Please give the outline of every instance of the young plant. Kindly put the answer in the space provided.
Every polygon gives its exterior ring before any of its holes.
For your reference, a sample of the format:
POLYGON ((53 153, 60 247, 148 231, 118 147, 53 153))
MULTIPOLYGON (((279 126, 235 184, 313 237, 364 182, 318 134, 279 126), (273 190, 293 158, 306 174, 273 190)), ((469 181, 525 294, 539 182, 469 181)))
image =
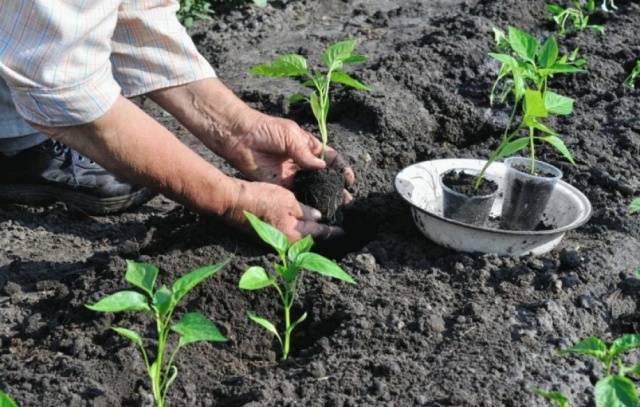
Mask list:
POLYGON ((303 56, 295 54, 287 54, 279 57, 269 64, 262 64, 252 67, 249 72, 254 75, 269 77, 289 77, 296 78, 302 81, 303 85, 314 90, 309 95, 295 94, 289 97, 289 103, 308 102, 316 119, 321 137, 322 147, 320 158, 324 159, 328 136, 327 121, 330 104, 330 87, 331 83, 340 84, 362 91, 368 91, 369 87, 350 76, 344 70, 344 66, 367 61, 367 56, 360 54, 355 54, 356 40, 345 40, 331 45, 324 50, 322 58, 324 65, 324 70, 314 70, 308 67, 307 61, 303 56))
POLYGON ((603 0, 602 4, 601 5, 601 9, 606 12, 610 12, 609 7, 614 10, 618 10, 618 7, 615 5, 614 0, 603 0))
POLYGON ((503 89, 498 99, 502 102, 511 94, 512 111, 500 144, 492 154, 476 179, 475 186, 477 190, 480 186, 487 168, 495 161, 528 148, 531 158, 531 172, 535 174, 535 145, 539 142, 547 143, 557 150, 570 162, 574 162, 571 154, 556 132, 541 122, 550 115, 568 115, 572 113, 574 100, 548 89, 548 81, 555 75, 582 72, 581 67, 587 62, 578 57, 579 48, 575 50, 569 55, 560 56, 557 41, 553 36, 546 39, 544 43, 539 43, 537 39, 529 34, 510 26, 507 35, 501 30, 494 28, 496 44, 505 51, 501 53, 490 53, 489 55, 501 63, 497 78, 492 87, 489 100, 493 104, 496 98, 496 90, 500 84, 503 89), (515 130, 511 130, 518 108, 521 108, 521 122, 515 130))
POLYGON ((625 79, 624 84, 626 86, 632 89, 635 89, 635 84, 638 78, 640 78, 640 59, 638 59, 634 67, 630 73, 630 75, 625 79))
POLYGON ((213 10, 211 8, 211 2, 208 0, 180 0, 180 7, 177 13, 178 20, 186 27, 188 28, 192 27, 196 20, 211 20, 211 14, 213 14, 213 10))
POLYGON ((17 403, 8 395, 2 391, 0 391, 0 407, 18 407, 17 403))
MULTIPOLYGON (((604 34, 605 28, 601 25, 597 25, 589 24, 589 14, 593 13, 596 7, 595 0, 588 0, 585 2, 584 9, 580 0, 574 0, 573 3, 574 6, 565 8, 559 4, 551 3, 547 3, 547 10, 553 15, 553 19, 559 27, 559 35, 564 36, 568 31, 566 26, 568 21, 572 22, 574 31, 581 32, 588 28, 601 34, 604 34)), ((606 0, 602 5, 606 4, 606 0)))
POLYGON ((276 291, 283 307, 284 315, 283 331, 279 332, 274 323, 251 312, 248 313, 248 318, 277 338, 281 346, 282 360, 286 360, 290 352, 291 346, 291 335, 296 326, 303 322, 307 316, 306 311, 292 323, 291 310, 296 298, 297 288, 303 269, 350 283, 355 284, 354 280, 334 262, 318 254, 310 252, 314 243, 312 237, 308 236, 293 244, 277 229, 261 220, 249 212, 243 212, 259 237, 276 251, 280 262, 273 265, 274 270, 269 272, 259 266, 252 266, 243 273, 239 282, 239 288, 246 290, 256 290, 271 287, 276 291))
POLYGON ((567 396, 560 392, 556 391, 548 391, 540 389, 534 389, 534 392, 538 395, 542 397, 554 406, 557 407, 569 407, 569 400, 567 396))
POLYGON ((589 337, 569 348, 561 350, 560 353, 565 354, 569 353, 586 355, 597 359, 602 365, 605 375, 599 379, 595 385, 593 391, 596 407, 637 407, 640 400, 634 382, 628 378, 629 375, 640 376, 640 364, 627 367, 622 359, 622 355, 632 350, 640 348, 640 334, 626 334, 614 340, 610 346, 606 345, 604 341, 596 337, 589 337))
POLYGON ((632 214, 640 213, 640 197, 638 198, 633 199, 629 207, 629 213, 632 214))
POLYGON ((98 312, 116 313, 129 311, 149 313, 154 316, 157 334, 155 360, 150 361, 149 354, 145 348, 142 337, 135 331, 121 327, 111 327, 115 332, 129 340, 140 349, 151 384, 156 407, 164 407, 168 390, 178 375, 178 370, 174 363, 174 359, 179 350, 185 346, 197 342, 205 341, 212 342, 223 342, 227 340, 212 322, 199 313, 185 313, 179 321, 174 324, 172 320, 175 308, 180 301, 194 288, 206 279, 212 276, 226 265, 226 262, 197 269, 176 280, 171 288, 164 285, 154 291, 158 268, 150 264, 127 261, 125 280, 139 290, 127 290, 114 293, 87 307, 91 310, 98 312), (170 332, 177 334, 178 338, 168 359, 165 359, 170 332))

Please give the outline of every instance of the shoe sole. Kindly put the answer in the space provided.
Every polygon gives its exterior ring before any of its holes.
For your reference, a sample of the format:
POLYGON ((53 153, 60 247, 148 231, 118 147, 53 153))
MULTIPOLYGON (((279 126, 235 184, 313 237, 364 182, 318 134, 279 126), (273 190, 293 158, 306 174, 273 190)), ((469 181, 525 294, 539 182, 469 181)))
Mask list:
POLYGON ((57 202, 61 202, 67 205, 67 208, 77 210, 92 215, 104 215, 116 213, 137 207, 147 202, 157 195, 151 191, 145 188, 128 195, 109 198, 97 197, 80 192, 66 190, 52 186, 38 185, 2 185, 0 188, 0 203, 6 203, 32 205, 45 205, 57 202))

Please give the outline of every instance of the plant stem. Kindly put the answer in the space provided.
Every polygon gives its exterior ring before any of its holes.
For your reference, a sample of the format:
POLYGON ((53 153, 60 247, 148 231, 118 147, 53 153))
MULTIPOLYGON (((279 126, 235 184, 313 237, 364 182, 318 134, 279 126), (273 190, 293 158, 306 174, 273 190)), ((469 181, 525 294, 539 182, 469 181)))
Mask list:
POLYGON ((531 174, 535 176, 535 156, 534 135, 534 128, 530 126, 529 130, 530 144, 531 165, 531 174))
POLYGON ((283 353, 282 360, 286 360, 288 356, 290 349, 290 333, 291 335, 290 328, 290 304, 286 304, 284 308, 285 324, 285 334, 283 346, 283 353))
POLYGON ((158 342, 156 360, 154 363, 155 368, 151 375, 153 395, 156 403, 156 407, 163 407, 162 386, 162 379, 161 375, 162 371, 162 363, 166 337, 164 324, 159 314, 156 313, 157 328, 158 336, 158 342))

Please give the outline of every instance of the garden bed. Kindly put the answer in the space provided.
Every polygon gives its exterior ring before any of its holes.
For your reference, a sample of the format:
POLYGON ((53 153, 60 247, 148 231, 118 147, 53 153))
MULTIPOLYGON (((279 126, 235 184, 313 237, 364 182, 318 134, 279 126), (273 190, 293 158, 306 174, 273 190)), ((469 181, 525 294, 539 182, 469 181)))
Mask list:
MULTIPOLYGON (((554 79, 554 86, 577 99, 574 114, 555 123, 577 160, 575 168, 549 150, 541 149, 541 158, 561 168, 567 181, 584 191, 594 205, 594 216, 587 225, 567 236, 558 250, 542 257, 517 259, 454 253, 426 241, 412 223, 409 209, 393 191, 392 178, 406 165, 431 158, 485 158, 496 145, 509 116, 508 108, 488 106, 488 93, 498 65, 486 55, 493 48, 492 27, 513 25, 543 37, 554 31, 542 0, 415 1, 370 0, 362 1, 275 2, 268 9, 243 8, 198 26, 193 35, 202 53, 212 62, 221 78, 249 103, 270 113, 290 117, 313 131, 313 118, 306 108, 287 108, 286 98, 297 86, 247 76, 248 67, 288 51, 316 58, 326 44, 347 37, 358 38, 362 52, 372 56, 353 73, 374 89, 369 94, 339 90, 329 120, 330 142, 356 165, 355 204, 344 214, 348 235, 339 244, 323 245, 358 282, 356 287, 306 275, 298 305, 310 314, 294 335, 292 356, 286 363, 277 362, 278 344, 246 319, 246 310, 258 310, 275 319, 279 308, 270 292, 244 293, 236 287, 240 274, 248 265, 268 263, 267 249, 219 222, 196 215, 160 197, 133 213, 95 218, 68 212, 61 208, 0 207, 0 385, 25 406, 137 406, 150 404, 149 386, 137 349, 107 329, 114 323, 143 329, 150 322, 137 315, 96 315, 82 306, 124 286, 124 259, 135 258, 161 266, 160 280, 171 281, 195 267, 232 257, 231 265, 195 290, 183 307, 202 312, 215 321, 230 341, 223 345, 200 344, 184 350, 178 360, 180 374, 170 394, 168 406, 309 405, 545 406, 530 390, 533 386, 564 390, 576 405, 588 405, 592 379, 601 367, 585 359, 559 357, 554 350, 590 335, 610 337, 637 330, 640 283, 631 276, 640 263, 640 219, 627 216, 627 204, 640 190, 640 93, 620 86, 640 52, 640 4, 622 1, 616 14, 597 13, 595 20, 606 25, 605 37, 589 31, 559 39, 565 52, 579 46, 588 63, 588 73, 554 79)), ((232 171, 148 101, 144 108, 210 160, 232 171)))

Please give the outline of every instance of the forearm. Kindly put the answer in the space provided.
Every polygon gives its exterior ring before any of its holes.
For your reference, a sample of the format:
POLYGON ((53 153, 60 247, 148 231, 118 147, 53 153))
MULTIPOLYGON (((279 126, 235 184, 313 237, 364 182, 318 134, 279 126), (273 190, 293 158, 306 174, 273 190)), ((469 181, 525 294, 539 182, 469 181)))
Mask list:
POLYGON ((120 97, 111 109, 104 115, 92 123, 78 126, 60 128, 36 127, 50 137, 60 141, 84 155, 92 159, 110 171, 124 179, 142 185, 148 186, 193 209, 203 213, 223 215, 232 209, 241 189, 241 181, 228 177, 180 142, 174 135, 125 98, 120 97))
POLYGON ((148 94, 152 99, 171 114, 208 147, 217 154, 227 159, 225 150, 230 150, 235 141, 233 136, 245 133, 247 125, 253 118, 260 115, 241 100, 217 78, 197 81, 185 85, 158 90, 148 94))

